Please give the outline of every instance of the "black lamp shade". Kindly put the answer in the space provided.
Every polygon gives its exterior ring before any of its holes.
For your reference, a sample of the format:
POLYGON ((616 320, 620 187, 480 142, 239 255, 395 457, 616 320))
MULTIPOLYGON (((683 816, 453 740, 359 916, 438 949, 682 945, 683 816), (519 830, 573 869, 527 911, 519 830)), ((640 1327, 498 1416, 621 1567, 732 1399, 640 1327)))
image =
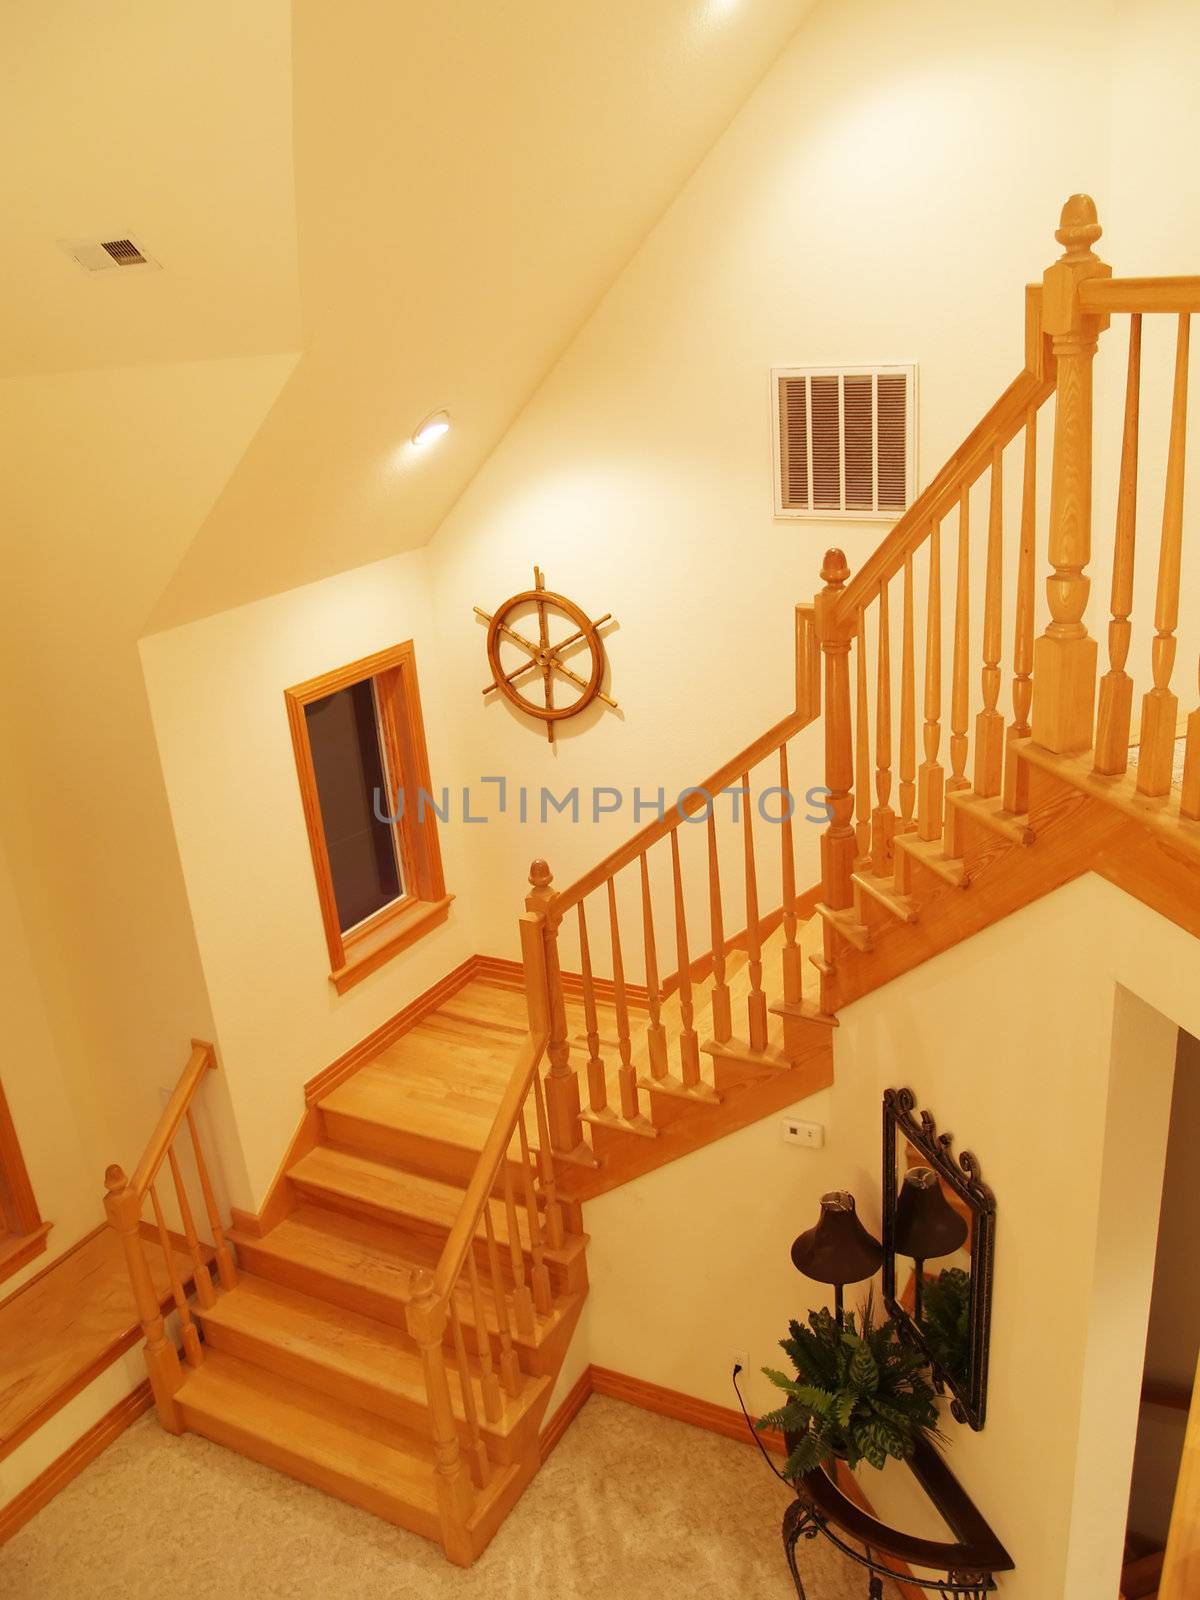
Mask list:
POLYGON ((895 1247, 899 1253, 921 1262, 950 1254, 962 1246, 967 1236, 967 1222, 947 1201, 936 1173, 930 1168, 916 1165, 907 1172, 897 1201, 895 1227, 895 1247))
POLYGON ((873 1277, 882 1264, 882 1247, 857 1218, 853 1196, 848 1191, 833 1191, 821 1197, 821 1215, 816 1225, 795 1240, 791 1249, 791 1259, 798 1271, 814 1281, 841 1286, 873 1277))

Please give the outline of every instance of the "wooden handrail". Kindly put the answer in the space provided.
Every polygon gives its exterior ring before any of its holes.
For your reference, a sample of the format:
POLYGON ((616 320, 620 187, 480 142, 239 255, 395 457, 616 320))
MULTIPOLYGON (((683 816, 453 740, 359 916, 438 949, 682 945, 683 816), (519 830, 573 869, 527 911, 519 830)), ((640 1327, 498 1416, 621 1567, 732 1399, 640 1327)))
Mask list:
POLYGON ((517 1122, 546 1049, 548 1037, 543 1033, 525 1041, 468 1186, 457 1217, 449 1233, 434 1274, 433 1285, 435 1297, 440 1301, 448 1301, 464 1265, 475 1236, 475 1232, 516 1129, 517 1122))
POLYGON ((1084 313, 1091 315, 1146 313, 1188 313, 1200 311, 1200 276, 1164 276, 1166 277, 1090 279, 1079 286, 1079 304, 1084 313))
POLYGON ((207 1070, 215 1069, 216 1059, 213 1044, 194 1039, 192 1053, 175 1089, 164 1108, 150 1141, 130 1181, 130 1187, 140 1200, 145 1197, 168 1151, 185 1118, 199 1083, 207 1070))
POLYGON ((1052 369, 1039 374, 1026 369, 1014 380, 846 586, 839 601, 837 619, 849 623, 875 599, 881 584, 900 573, 907 559, 926 541, 933 523, 939 522, 992 463, 997 450, 1002 450, 1025 425, 1030 410, 1039 408, 1056 388, 1052 369))
POLYGON ((790 713, 697 785, 689 786, 679 801, 665 810, 663 816, 643 828, 578 879, 555 895, 552 902, 553 913, 558 917, 639 857, 654 844, 669 834, 685 820, 707 807, 705 796, 713 797, 741 777, 815 719, 815 714, 806 706, 790 713))

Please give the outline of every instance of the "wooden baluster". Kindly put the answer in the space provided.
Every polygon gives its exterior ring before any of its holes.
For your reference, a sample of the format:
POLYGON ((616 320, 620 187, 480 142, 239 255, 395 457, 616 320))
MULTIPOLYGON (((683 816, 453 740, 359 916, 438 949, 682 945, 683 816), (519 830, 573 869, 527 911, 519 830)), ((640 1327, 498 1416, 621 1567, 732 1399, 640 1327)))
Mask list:
POLYGON ((466 1526, 475 1500, 469 1472, 462 1459, 443 1346, 448 1309, 435 1295, 432 1274, 425 1269, 418 1269, 413 1276, 412 1295, 406 1309, 407 1330, 419 1348, 424 1373, 426 1396, 434 1454, 434 1480, 444 1547, 452 1559, 465 1566, 474 1558, 466 1526))
POLYGON ((1013 721, 1008 728, 1004 789, 1004 808, 1011 813, 1025 813, 1028 809, 1028 768, 1012 748, 1012 741, 1030 736, 1030 714, 1033 694, 1032 673, 1034 638, 1034 610, 1036 567, 1036 490, 1037 410, 1031 408, 1027 415, 1025 429, 1021 524, 1014 632, 1013 721))
POLYGON ((176 1434, 184 1432, 184 1424, 174 1397, 183 1383, 183 1374, 176 1349, 166 1337, 163 1317, 140 1231, 141 1200, 118 1165, 111 1165, 105 1173, 105 1210, 110 1224, 120 1238, 133 1291, 136 1312, 145 1334, 145 1360, 160 1422, 165 1429, 176 1434))
POLYGON ((718 1043, 728 1042, 732 1035, 731 998, 726 978, 726 959, 717 839, 713 801, 711 797, 708 802, 707 823, 708 875, 713 982, 711 999, 714 1040, 718 1043))
POLYGON ((856 672, 855 752, 855 847, 857 860, 862 860, 870 855, 871 842, 870 763, 869 736, 868 671, 866 641, 866 610, 859 614, 855 644, 856 672))
POLYGON ((500 1259, 489 1202, 483 1212, 488 1259, 488 1266, 494 1313, 497 1321, 500 1355, 499 1367, 501 1381, 507 1393, 514 1398, 521 1392, 521 1377, 519 1363, 513 1343, 508 1302, 500 1266, 500 1259))
POLYGON ((969 674, 969 490, 965 485, 960 494, 954 643, 952 671, 951 736, 950 742, 951 774, 945 785, 947 793, 970 787, 965 772, 968 744, 969 674))
POLYGON ((1200 820, 1200 705, 1188 716, 1180 809, 1181 817, 1190 820, 1200 820))
POLYGON ((1101 233, 1092 199, 1076 194, 1065 203, 1056 236, 1065 252, 1043 275, 1043 330, 1051 336, 1056 365, 1056 400, 1048 546, 1052 573, 1046 582, 1051 621, 1034 648, 1032 737, 1041 747, 1060 753, 1080 752, 1092 746, 1097 647, 1083 623, 1091 583, 1085 572, 1091 553, 1092 423, 1093 360, 1104 319, 1082 313, 1078 287, 1089 278, 1109 275, 1110 269, 1090 249, 1101 233))
POLYGON ((524 1108, 522 1107, 517 1124, 526 1212, 533 1263, 530 1276, 535 1307, 542 1316, 549 1315, 552 1303, 551 1285, 548 1269, 545 1262, 541 1218, 537 1201, 524 1108))
POLYGON ((210 1181, 193 1114, 189 1107, 186 1117, 200 1185, 213 1242, 220 1283, 223 1289, 230 1290, 236 1287, 237 1277, 232 1255, 225 1238, 215 1197, 210 1181))
POLYGON ((478 1488, 485 1488, 490 1478, 490 1464, 480 1429, 472 1374, 459 1317, 451 1297, 449 1312, 449 1320, 463 1410, 469 1442, 469 1464, 472 1478, 478 1488))
POLYGON ((485 1416, 489 1422, 497 1422, 503 1414, 503 1405, 491 1347, 491 1343, 486 1324, 484 1302, 473 1248, 466 1254, 466 1267, 475 1327, 475 1345, 481 1373, 481 1390, 483 1397, 485 1416))
POLYGON ((982 708, 975 719, 975 760, 973 786, 976 794, 986 798, 1000 795, 1002 786, 1004 742, 1004 721, 998 705, 1001 682, 1003 557, 1003 450, 998 444, 993 449, 990 476, 989 518, 982 640, 983 665, 981 675, 982 708))
POLYGON ((540 913, 544 919, 545 971, 549 1018, 549 1037, 547 1052, 550 1065, 546 1080, 547 1105, 553 1149, 569 1155, 584 1146, 580 1116, 579 1082, 570 1062, 570 1051, 558 946, 559 914, 555 909, 551 870, 543 859, 532 862, 529 877, 531 891, 526 900, 527 911, 540 913))
POLYGON ((830 820, 821 840, 822 890, 825 905, 834 910, 848 908, 853 902, 852 876, 855 863, 855 836, 851 821, 853 813, 853 752, 848 658, 853 631, 839 616, 839 608, 849 570, 844 553, 834 548, 826 552, 821 574, 825 586, 814 599, 816 623, 825 665, 825 782, 828 792, 827 806, 830 820))
POLYGON ((763 970, 750 785, 749 774, 744 774, 742 780, 744 791, 743 824, 743 843, 747 929, 748 972, 750 980, 750 990, 747 999, 749 1042, 751 1050, 764 1050, 767 1043, 767 1001, 762 986, 763 970))
POLYGON ((535 1332, 534 1305, 527 1279, 523 1247, 520 1235, 518 1214, 510 1164, 506 1159, 501 1168, 502 1187, 509 1247, 510 1266, 513 1283, 512 1295, 515 1324, 519 1334, 525 1338, 532 1338, 535 1332))
POLYGON ((1141 314, 1131 315, 1122 448, 1117 505, 1111 596, 1111 619, 1108 632, 1109 670, 1101 679, 1095 748, 1094 771, 1114 776, 1126 773, 1130 740, 1133 681, 1125 670, 1130 646, 1135 552, 1140 415, 1141 314))
POLYGON ((187 1298, 177 1267, 174 1249, 165 1222, 155 1185, 150 1183, 149 1194, 169 1284, 179 1318, 182 1342, 188 1364, 195 1368, 203 1363, 203 1353, 200 1345, 198 1332, 193 1323, 187 1298))
POLYGON ((581 898, 577 906, 586 1038, 589 1055, 587 1070, 590 1110, 597 1114, 605 1112, 608 1104, 604 1062, 599 1053, 599 1030, 589 941, 584 903, 581 898))
POLYGON ((216 1294, 208 1267, 203 1258, 192 1211, 173 1145, 168 1148, 167 1156, 173 1180, 183 1226, 193 1267, 193 1276, 198 1301, 202 1307, 210 1307, 216 1302, 216 1294))
POLYGON ((892 779, 890 612, 887 581, 882 581, 879 592, 879 633, 877 657, 876 700, 876 802, 871 821, 871 850, 873 871, 878 877, 890 874, 895 828, 895 814, 890 802, 892 779))
POLYGON ((1152 645, 1153 688, 1144 696, 1137 778, 1137 792, 1152 797, 1168 795, 1172 783, 1179 700, 1170 688, 1176 652, 1175 631, 1178 623, 1182 544, 1187 414, 1190 317, 1186 313, 1179 316, 1171 424, 1170 429, 1155 614, 1156 633, 1152 645))
POLYGON ((535 1073, 533 1077, 533 1090, 539 1139, 539 1165, 545 1234, 549 1249, 561 1249, 565 1240, 565 1227, 561 1204, 558 1199, 553 1155, 550 1144, 547 1115, 540 1077, 535 1073))
MULTIPOLYGON (((784 939, 782 958, 783 999, 786 1006, 799 1006, 803 1000, 802 985, 803 954, 797 938, 798 925, 793 822, 795 805, 790 788, 787 743, 779 749, 779 781, 784 809, 780 825, 781 851, 782 920, 784 939)), ((797 1018, 784 1017, 785 1049, 790 1056, 800 1049, 802 1026, 797 1018)))
POLYGON ((897 831, 907 833, 913 830, 916 793, 916 755, 914 600, 912 554, 906 555, 904 567, 902 661, 901 676, 899 792, 900 816, 897 831))
POLYGON ((610 878, 607 883, 613 970, 614 997, 620 1064, 618 1075, 619 1091, 622 1117, 632 1121, 640 1116, 636 1075, 633 1065, 628 1009, 614 878, 610 878))
POLYGON ((667 1046, 666 1032, 661 1020, 661 994, 659 980, 647 855, 644 851, 639 858, 646 984, 648 997, 649 1021, 647 1033, 649 1061, 653 1077, 662 1079, 668 1075, 667 1046))
POLYGON ((921 840, 932 841, 941 838, 944 822, 944 771, 939 759, 941 731, 941 608, 940 523, 933 521, 930 532, 926 632, 923 745, 924 758, 919 771, 918 830, 921 840))
POLYGON ((670 834, 678 983, 681 1023, 680 1049, 681 1063, 681 1079, 686 1088, 695 1088, 700 1082, 699 1040, 694 1025, 694 1005, 679 846, 678 828, 670 834))

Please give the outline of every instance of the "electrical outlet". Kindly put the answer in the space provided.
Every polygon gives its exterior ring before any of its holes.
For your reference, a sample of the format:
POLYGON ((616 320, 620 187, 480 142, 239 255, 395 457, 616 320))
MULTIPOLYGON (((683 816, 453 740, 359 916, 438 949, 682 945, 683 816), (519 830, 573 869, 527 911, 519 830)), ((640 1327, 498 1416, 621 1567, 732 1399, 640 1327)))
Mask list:
POLYGON ((813 1148, 823 1148, 825 1131, 823 1125, 791 1118, 785 1118, 781 1125, 782 1142, 813 1148))
POLYGON ((734 1350, 731 1354, 731 1364, 734 1369, 740 1367, 744 1372, 748 1367, 749 1363, 749 1356, 747 1352, 743 1350, 734 1350))

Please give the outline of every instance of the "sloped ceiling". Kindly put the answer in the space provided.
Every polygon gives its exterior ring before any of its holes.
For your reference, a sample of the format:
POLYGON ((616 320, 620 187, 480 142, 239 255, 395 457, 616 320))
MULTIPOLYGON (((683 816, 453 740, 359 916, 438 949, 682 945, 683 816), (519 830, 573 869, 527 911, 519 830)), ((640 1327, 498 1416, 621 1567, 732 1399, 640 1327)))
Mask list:
POLYGON ((305 356, 204 524, 148 625, 154 631, 425 543, 563 347, 793 32, 811 0, 521 0, 430 5, 407 0, 297 0, 293 13, 296 201, 305 325, 305 356), (454 416, 454 430, 434 452, 416 454, 405 443, 424 414, 446 405, 454 416))
POLYGON ((206 0, 203 5, 124 0, 118 5, 79 0, 6 0, 0 11, 4 90, 0 98, 0 144, 5 152, 0 188, 0 376, 278 352, 299 347, 300 322, 292 164, 291 7, 287 0, 206 0), (60 249, 57 240, 129 232, 137 234, 165 270, 87 274, 60 249))

